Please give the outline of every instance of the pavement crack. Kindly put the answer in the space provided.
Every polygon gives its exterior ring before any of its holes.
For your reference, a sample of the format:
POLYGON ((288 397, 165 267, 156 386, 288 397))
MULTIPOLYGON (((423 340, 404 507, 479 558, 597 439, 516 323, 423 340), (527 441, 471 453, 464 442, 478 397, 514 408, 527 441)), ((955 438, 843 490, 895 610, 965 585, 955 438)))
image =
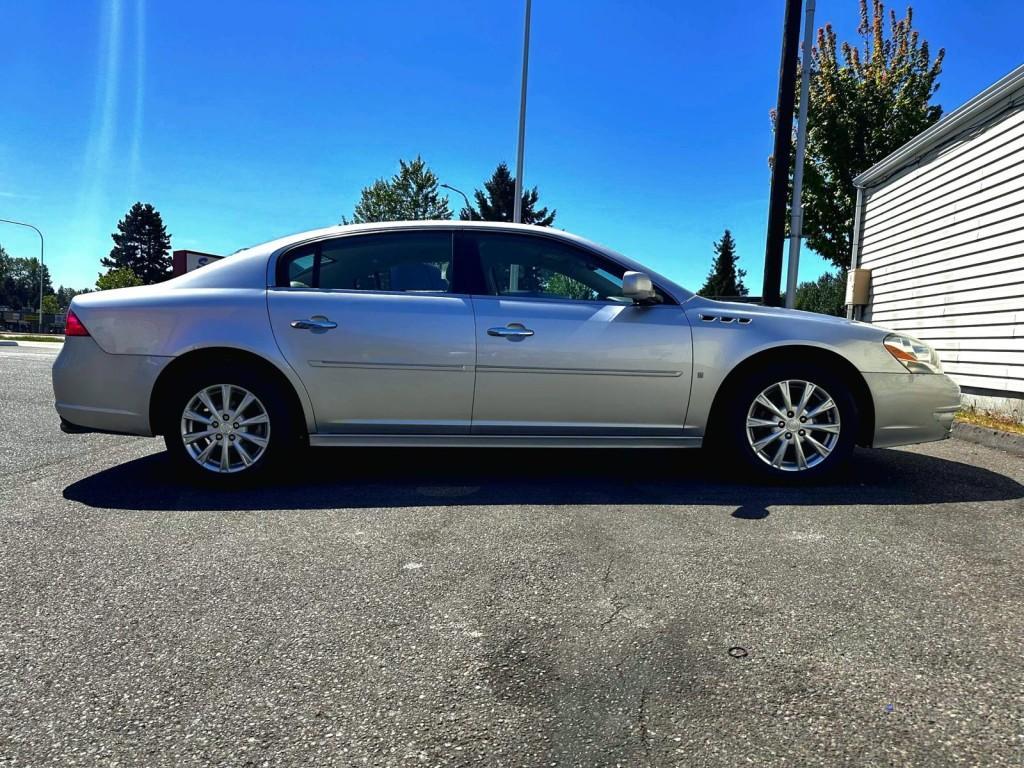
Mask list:
POLYGON ((612 582, 611 573, 614 564, 617 558, 613 557, 608 561, 601 584, 604 591, 607 592, 612 582))
POLYGON ((645 761, 648 766, 652 766, 652 753, 650 739, 650 733, 648 727, 648 715, 647 711, 648 695, 648 689, 645 687, 641 688, 640 700, 637 713, 637 723, 639 731, 639 739, 645 755, 645 761))
POLYGON ((610 625, 628 605, 626 602, 619 602, 614 598, 612 598, 613 610, 604 621, 602 621, 600 626, 604 628, 610 625))

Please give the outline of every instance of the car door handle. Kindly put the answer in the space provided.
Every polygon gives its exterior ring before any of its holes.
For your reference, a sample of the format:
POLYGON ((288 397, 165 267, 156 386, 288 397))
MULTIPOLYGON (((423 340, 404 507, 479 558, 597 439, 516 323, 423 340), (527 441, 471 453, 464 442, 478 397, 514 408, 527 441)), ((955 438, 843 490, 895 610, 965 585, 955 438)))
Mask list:
POLYGON ((313 330, 327 330, 337 328, 337 323, 321 316, 315 316, 308 319, 295 320, 290 323, 291 327, 296 329, 313 330))
POLYGON ((518 340, 533 336, 535 331, 524 327, 520 324, 510 324, 509 326, 501 327, 492 327, 487 330, 488 335, 496 337, 507 338, 511 340, 518 340))

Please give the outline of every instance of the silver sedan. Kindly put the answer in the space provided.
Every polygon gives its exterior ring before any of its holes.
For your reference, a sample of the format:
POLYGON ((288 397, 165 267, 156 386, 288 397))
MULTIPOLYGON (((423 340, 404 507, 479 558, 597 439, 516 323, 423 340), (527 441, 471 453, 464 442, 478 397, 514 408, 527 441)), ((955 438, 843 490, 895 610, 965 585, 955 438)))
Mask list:
POLYGON ((959 387, 942 373, 935 352, 918 340, 874 326, 808 313, 708 300, 604 247, 557 230, 517 225, 455 222, 410 222, 328 228, 275 240, 161 284, 77 296, 69 309, 65 344, 52 370, 56 404, 64 430, 162 435, 172 457, 196 476, 225 479, 255 474, 312 446, 696 447, 709 443, 740 467, 763 476, 809 480, 834 471, 857 445, 884 447, 946 438, 959 403, 959 387))

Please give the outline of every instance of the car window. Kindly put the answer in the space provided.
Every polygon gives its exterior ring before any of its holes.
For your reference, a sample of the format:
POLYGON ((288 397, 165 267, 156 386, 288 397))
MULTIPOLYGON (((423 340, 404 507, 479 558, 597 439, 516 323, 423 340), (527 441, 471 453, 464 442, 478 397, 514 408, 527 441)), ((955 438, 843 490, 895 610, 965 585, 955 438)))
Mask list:
POLYGON ((443 231, 384 233, 344 237, 301 248, 286 254, 278 283, 295 287, 376 291, 421 292, 449 292, 452 278, 451 233, 443 231))
POLYGON ((513 235, 498 233, 466 233, 477 253, 486 291, 489 295, 535 298, 555 298, 568 300, 632 302, 622 295, 622 276, 625 270, 593 253, 546 237, 513 235))
POLYGON ((315 247, 309 247, 301 251, 289 254, 287 266, 287 285, 291 287, 309 288, 314 287, 315 247))

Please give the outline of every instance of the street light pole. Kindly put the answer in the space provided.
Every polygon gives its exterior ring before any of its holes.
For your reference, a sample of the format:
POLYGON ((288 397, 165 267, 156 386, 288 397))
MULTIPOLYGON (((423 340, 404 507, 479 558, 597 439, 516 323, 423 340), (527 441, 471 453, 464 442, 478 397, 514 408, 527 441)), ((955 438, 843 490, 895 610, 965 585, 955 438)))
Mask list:
POLYGON ((448 184, 442 182, 439 186, 457 193, 461 195, 464 199, 466 204, 466 208, 469 214, 472 221, 473 209, 470 204, 468 196, 463 191, 448 184))
POLYGON ((44 263, 44 240, 43 235, 39 229, 33 225, 28 223, 0 218, 0 222, 8 223, 25 227, 32 229, 38 234, 40 241, 39 280, 39 305, 38 328, 40 333, 42 333, 42 305, 43 297, 44 275, 43 271, 44 263))
POLYGON ((802 53, 803 67, 801 79, 801 91, 791 209, 790 238, 788 258, 787 286, 785 304, 787 308, 794 308, 797 284, 803 220, 802 195, 809 100, 809 82, 812 63, 812 39, 815 9, 815 0, 806 0, 803 49, 802 53))
POLYGON ((517 161, 516 167, 514 209, 513 221, 521 224, 522 216, 522 189, 525 131, 529 45, 531 17, 531 0, 526 0, 524 28, 524 41, 522 65, 521 89, 517 161))

